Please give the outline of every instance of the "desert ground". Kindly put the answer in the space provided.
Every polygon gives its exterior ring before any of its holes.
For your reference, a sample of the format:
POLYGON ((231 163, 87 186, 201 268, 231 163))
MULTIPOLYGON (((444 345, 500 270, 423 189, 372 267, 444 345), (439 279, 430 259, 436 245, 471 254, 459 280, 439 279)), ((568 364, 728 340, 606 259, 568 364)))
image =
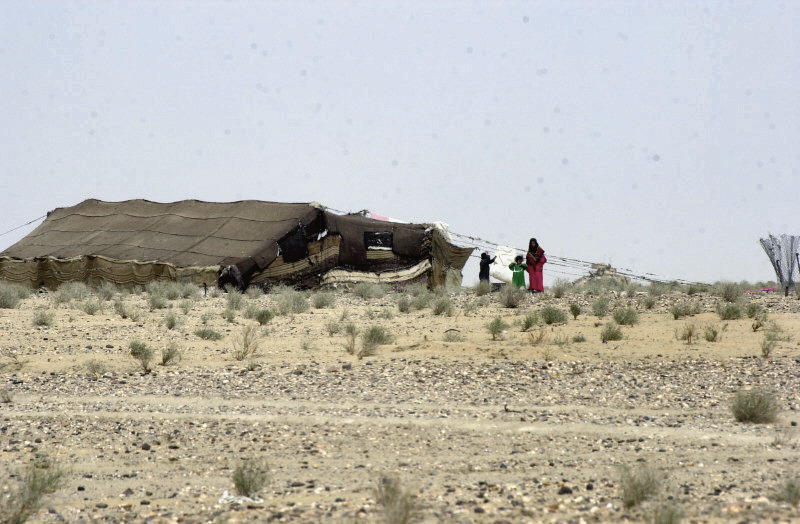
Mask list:
POLYGON ((800 413, 800 299, 765 293, 740 294, 741 309, 757 316, 722 321, 716 309, 725 301, 709 290, 689 295, 679 288, 654 292, 645 288, 622 291, 598 290, 526 295, 517 308, 504 307, 499 291, 478 297, 472 289, 426 297, 424 291, 375 293, 336 290, 297 296, 288 291, 239 295, 218 292, 154 301, 152 294, 36 292, 0 312, 0 465, 0 506, 8 507, 30 464, 44 456, 65 472, 62 487, 47 495, 29 522, 381 522, 395 518, 375 491, 385 477, 395 479, 422 521, 466 523, 676 521, 701 522, 800 522, 800 510, 786 497, 787 487, 800 476, 800 413), (730 408, 737 391, 771 391, 780 406, 777 418, 771 423, 738 423, 730 408), (244 464, 269 466, 269 479, 255 497, 237 499, 232 476, 244 464), (659 480, 652 495, 628 508, 624 500, 623 472, 650 472, 659 480), (600 340, 616 309, 636 309, 636 323, 621 326, 622 340, 600 340), (362 356, 362 334, 377 325, 392 337, 362 356), (131 355, 131 342, 145 345, 156 353, 148 366, 131 355), (566 320, 544 324, 544 308, 561 309, 566 320), (608 301, 608 313, 601 318, 591 311, 600 296, 608 301), (176 349, 181 357, 161 366, 162 351, 176 349), (492 335, 486 325, 499 317, 506 327, 492 335), (199 337, 200 328, 223 335, 218 341, 199 337), (257 335, 257 348, 241 339, 245 330, 257 335), (265 309, 278 314, 259 323, 255 312, 265 309), (675 306, 687 305, 688 315, 675 319, 675 306), (359 331, 353 339, 344 331, 349 323, 359 331), (581 307, 576 319, 568 312, 571 304, 581 307), (716 342, 704 335, 717 330, 716 342))

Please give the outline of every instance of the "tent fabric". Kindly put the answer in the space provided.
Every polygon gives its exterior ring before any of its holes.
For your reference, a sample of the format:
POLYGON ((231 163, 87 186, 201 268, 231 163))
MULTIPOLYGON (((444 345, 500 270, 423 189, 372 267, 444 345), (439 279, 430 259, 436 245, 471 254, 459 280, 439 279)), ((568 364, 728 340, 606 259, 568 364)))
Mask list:
POLYGON ((235 280, 245 286, 252 282, 262 286, 277 281, 313 286, 323 282, 323 273, 335 268, 347 271, 380 273, 416 267, 424 260, 431 261, 430 281, 443 283, 449 271, 462 269, 472 249, 455 247, 434 227, 424 224, 409 224, 371 219, 358 214, 338 215, 315 203, 283 203, 249 200, 221 203, 187 200, 169 203, 135 200, 112 202, 89 199, 74 206, 55 209, 35 230, 0 254, 0 278, 50 287, 69 280, 96 282, 106 280, 125 285, 140 285, 152 280, 175 279, 210 284, 222 275, 235 275, 235 280))

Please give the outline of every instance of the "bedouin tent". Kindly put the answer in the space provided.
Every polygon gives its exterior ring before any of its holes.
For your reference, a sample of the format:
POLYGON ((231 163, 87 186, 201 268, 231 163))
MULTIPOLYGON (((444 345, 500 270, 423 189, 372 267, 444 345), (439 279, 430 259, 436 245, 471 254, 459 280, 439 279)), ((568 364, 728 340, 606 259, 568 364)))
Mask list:
POLYGON ((368 281, 375 282, 422 282, 432 286, 461 283, 461 271, 473 249, 451 244, 446 228, 431 224, 416 224, 374 219, 362 214, 337 214, 316 203, 281 203, 251 200, 223 203, 186 200, 169 203, 159 203, 140 199, 116 202, 89 199, 71 207, 57 208, 32 232, 0 254, 0 279, 36 287, 54 288, 66 281, 82 281, 94 286, 104 281, 127 287, 142 286, 153 280, 171 280, 213 285, 234 284, 242 288, 252 285, 267 287, 277 282, 307 288, 328 284, 368 281))

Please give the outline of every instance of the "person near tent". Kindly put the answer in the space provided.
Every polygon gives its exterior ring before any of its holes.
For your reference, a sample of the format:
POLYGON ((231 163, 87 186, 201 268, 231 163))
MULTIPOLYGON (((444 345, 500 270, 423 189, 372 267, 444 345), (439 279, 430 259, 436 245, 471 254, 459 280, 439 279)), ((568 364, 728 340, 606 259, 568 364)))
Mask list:
POLYGON ((531 238, 529 242, 529 248, 526 257, 526 266, 529 276, 529 291, 532 293, 540 293, 544 292, 543 275, 543 267, 547 260, 544 251, 538 243, 537 238, 531 238))
POLYGON ((523 257, 519 255, 515 257, 515 261, 509 264, 509 268, 512 272, 512 285, 516 288, 525 289, 525 280, 524 273, 526 269, 526 264, 523 264, 523 257))
POLYGON ((494 263, 496 257, 490 257, 487 252, 483 252, 481 255, 479 274, 479 281, 490 281, 490 264, 494 263))

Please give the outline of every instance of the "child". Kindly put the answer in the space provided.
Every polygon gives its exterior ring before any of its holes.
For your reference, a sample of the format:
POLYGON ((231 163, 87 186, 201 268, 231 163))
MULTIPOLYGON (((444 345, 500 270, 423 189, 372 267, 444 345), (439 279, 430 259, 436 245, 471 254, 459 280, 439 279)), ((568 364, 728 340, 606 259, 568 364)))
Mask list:
POLYGON ((509 268, 513 272, 512 279, 512 285, 516 288, 526 288, 524 275, 527 265, 522 263, 524 258, 520 255, 515 257, 515 262, 509 264, 509 268))

